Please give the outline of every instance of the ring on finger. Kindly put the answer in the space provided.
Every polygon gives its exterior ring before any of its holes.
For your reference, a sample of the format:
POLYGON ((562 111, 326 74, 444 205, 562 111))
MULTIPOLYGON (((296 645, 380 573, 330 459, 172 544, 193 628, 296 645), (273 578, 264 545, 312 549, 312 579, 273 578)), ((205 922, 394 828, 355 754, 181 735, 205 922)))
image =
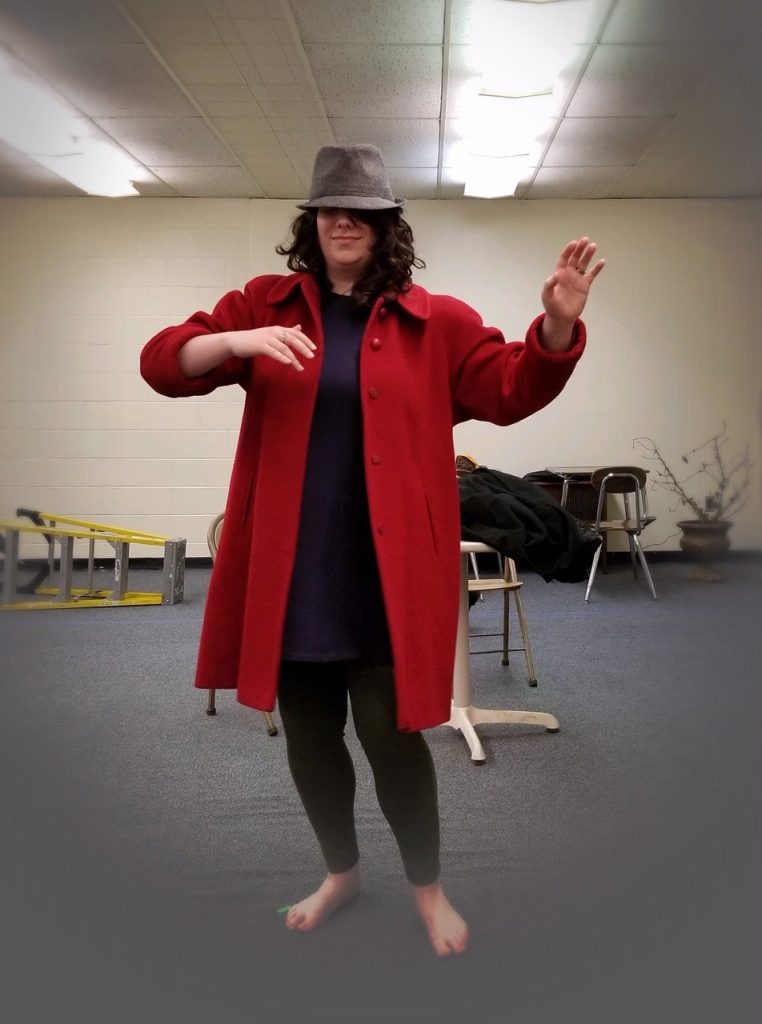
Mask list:
POLYGON ((285 343, 288 339, 288 335, 286 330, 282 328, 279 334, 279 340, 283 343, 285 343))

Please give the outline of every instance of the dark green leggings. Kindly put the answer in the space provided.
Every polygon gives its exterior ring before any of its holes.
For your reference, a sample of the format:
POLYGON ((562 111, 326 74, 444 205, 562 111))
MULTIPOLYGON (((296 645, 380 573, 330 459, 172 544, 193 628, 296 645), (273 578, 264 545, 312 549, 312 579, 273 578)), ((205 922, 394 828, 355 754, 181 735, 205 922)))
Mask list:
POLYGON ((286 736, 289 767, 306 812, 316 834, 330 873, 346 872, 357 863, 359 856, 354 817, 355 776, 353 764, 344 740, 349 695, 356 733, 372 768, 379 804, 397 840, 407 878, 413 885, 429 885, 439 877, 439 825, 436 775, 428 747, 421 732, 405 733, 397 729, 393 668, 354 661, 312 663, 282 662, 277 704, 286 736))

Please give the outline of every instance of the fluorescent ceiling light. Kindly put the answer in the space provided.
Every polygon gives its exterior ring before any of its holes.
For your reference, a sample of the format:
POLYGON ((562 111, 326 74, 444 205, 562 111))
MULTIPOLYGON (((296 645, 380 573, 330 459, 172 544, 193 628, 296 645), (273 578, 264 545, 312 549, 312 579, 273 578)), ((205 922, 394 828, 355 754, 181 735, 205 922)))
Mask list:
POLYGON ((509 98, 480 95, 473 106, 473 118, 469 134, 470 153, 497 156, 509 156, 528 152, 533 149, 536 138, 547 127, 554 101, 551 94, 518 98, 509 98))
POLYGON ((472 162, 466 180, 465 195, 512 195, 518 183, 536 161, 537 138, 546 128, 553 111, 553 91, 565 67, 571 62, 577 46, 588 39, 595 5, 591 0, 478 0, 476 11, 476 62, 481 74, 480 93, 472 105, 466 135, 468 152, 476 157, 489 158, 489 162, 472 162), (523 153, 521 171, 516 177, 515 157, 523 153), (497 161, 514 159, 514 164, 500 165, 497 161), (484 182, 497 179, 503 183, 491 184, 484 182))
POLYGON ((496 198, 513 196, 519 183, 532 169, 529 153, 506 157, 470 156, 468 162, 464 195, 479 198, 496 198))
POLYGON ((6 50, 0 47, 0 138, 11 146, 89 194, 114 197, 139 194, 131 182, 144 176, 144 169, 115 144, 95 136, 96 127, 69 103, 34 76, 32 72, 6 50))
POLYGON ((562 68, 570 62, 575 46, 588 39, 593 5, 591 0, 546 0, 538 3, 533 0, 479 0, 477 10, 476 46, 478 54, 477 61, 482 73, 482 92, 509 96, 517 96, 551 91, 562 68))

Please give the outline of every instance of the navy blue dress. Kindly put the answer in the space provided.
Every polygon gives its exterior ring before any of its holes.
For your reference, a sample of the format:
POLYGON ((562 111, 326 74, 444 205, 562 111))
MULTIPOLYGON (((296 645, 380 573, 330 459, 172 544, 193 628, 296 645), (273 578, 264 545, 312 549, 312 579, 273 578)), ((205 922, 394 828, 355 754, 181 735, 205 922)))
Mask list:
POLYGON ((323 300, 324 355, 309 441, 295 565, 290 588, 282 645, 283 660, 323 662, 360 658, 380 664, 392 664, 391 650, 376 558, 371 534, 364 468, 359 369, 360 346, 369 311, 356 306, 351 297, 330 293, 323 300))

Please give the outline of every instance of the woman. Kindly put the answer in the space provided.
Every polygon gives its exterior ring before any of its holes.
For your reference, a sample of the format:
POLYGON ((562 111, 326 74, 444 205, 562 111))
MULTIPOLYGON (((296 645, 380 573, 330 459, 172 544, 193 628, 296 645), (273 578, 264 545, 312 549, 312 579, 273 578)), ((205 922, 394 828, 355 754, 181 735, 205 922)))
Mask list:
POLYGON ((578 318, 603 261, 591 265, 596 247, 586 238, 568 243, 541 294, 545 312, 530 325, 526 343, 508 343, 473 310, 452 297, 432 295, 412 282, 412 268, 424 265, 414 255, 412 234, 391 191, 380 153, 373 146, 323 147, 317 154, 309 199, 292 226, 291 244, 279 247, 294 274, 261 276, 222 298, 211 314, 199 313, 155 336, 143 350, 141 373, 156 390, 170 396, 203 395, 224 384, 240 383, 247 395, 218 556, 210 584, 196 679, 197 687, 236 687, 242 704, 269 711, 278 699, 291 772, 329 869, 317 891, 289 908, 285 924, 299 931, 310 931, 357 892, 360 881, 353 811, 354 771, 343 737, 349 695, 356 732, 372 766, 380 804, 397 840, 416 907, 440 956, 465 950, 468 927, 443 893, 439 875, 439 829, 435 771, 421 730, 448 720, 457 621, 459 568, 459 513, 452 441, 452 425, 472 417, 506 425, 533 413, 558 395, 585 346, 585 330, 578 318), (420 578, 427 580, 425 599, 415 589, 420 578))

